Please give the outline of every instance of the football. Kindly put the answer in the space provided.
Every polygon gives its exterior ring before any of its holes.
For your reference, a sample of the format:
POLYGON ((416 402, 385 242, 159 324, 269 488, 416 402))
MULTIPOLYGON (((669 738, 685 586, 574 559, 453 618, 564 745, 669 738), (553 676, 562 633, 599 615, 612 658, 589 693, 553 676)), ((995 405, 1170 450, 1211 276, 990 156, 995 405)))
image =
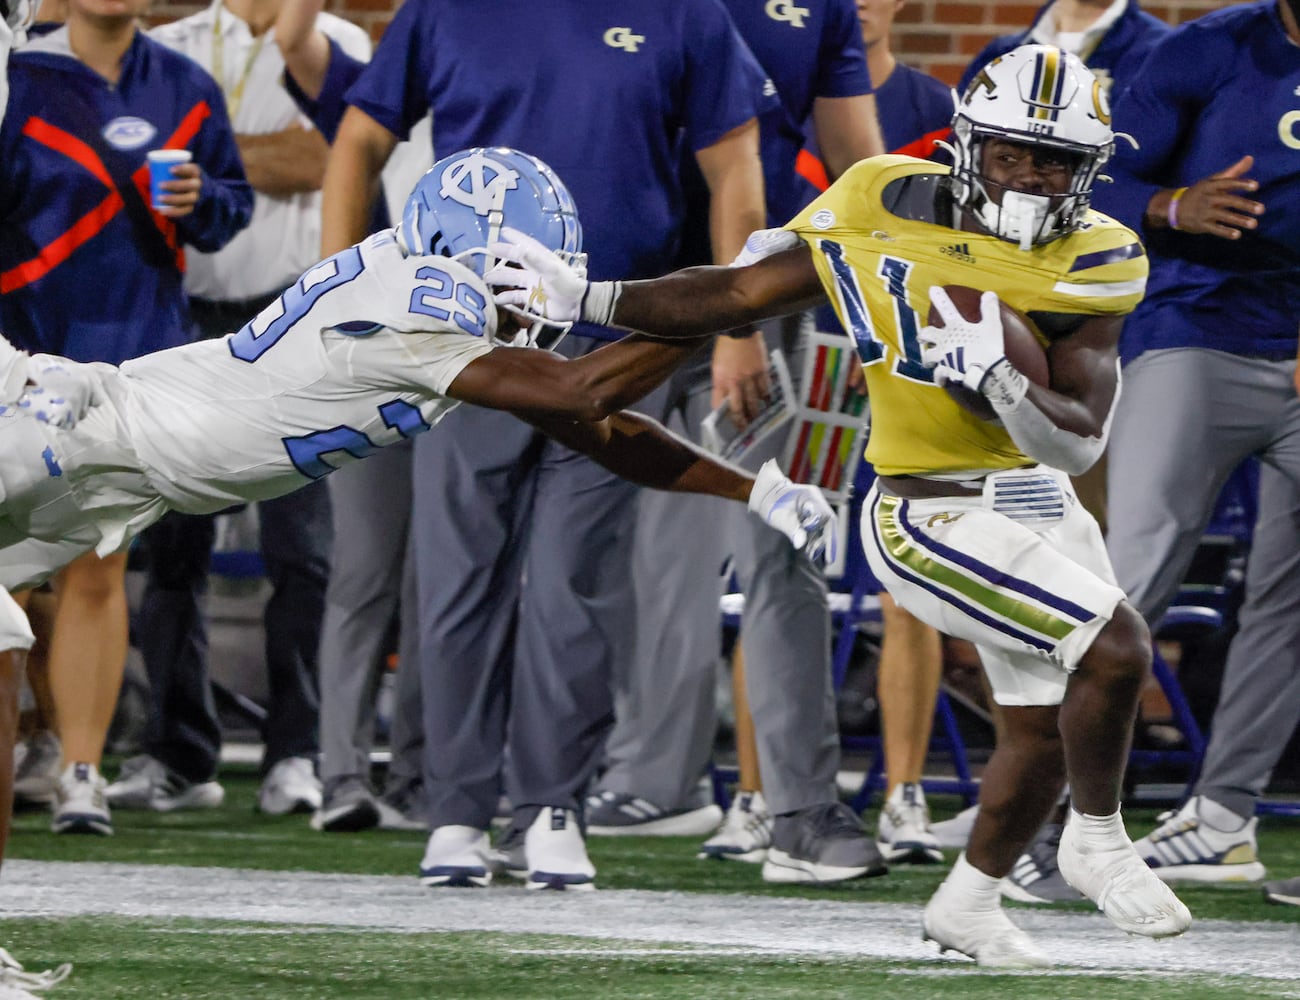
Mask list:
MULTIPOLYGON (((1009 362, 1035 384, 1046 387, 1051 379, 1046 353, 1026 318, 1004 302, 1000 302, 1005 354, 1009 362)), ((949 383, 945 388, 954 401, 980 419, 992 421, 997 419, 995 411, 983 395, 958 383, 949 383)), ((967 286, 945 285, 944 289, 962 316, 973 321, 979 320, 981 291, 967 286)), ((932 306, 927 321, 929 325, 943 328, 943 322, 938 310, 932 306)))

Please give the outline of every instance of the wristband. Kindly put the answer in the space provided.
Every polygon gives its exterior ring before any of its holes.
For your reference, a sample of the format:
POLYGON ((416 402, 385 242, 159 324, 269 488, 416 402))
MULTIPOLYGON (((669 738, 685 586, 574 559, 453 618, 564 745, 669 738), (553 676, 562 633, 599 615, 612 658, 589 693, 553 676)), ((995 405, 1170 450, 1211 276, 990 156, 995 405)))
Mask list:
POLYGON ((995 363, 985 374, 979 385, 979 390, 999 414, 1016 409, 1027 394, 1030 380, 1005 358, 995 363))
POLYGON ((622 290, 622 283, 617 281, 589 282, 581 303, 580 316, 582 320, 604 326, 612 325, 614 311, 622 290))
POLYGON ((1171 198, 1167 208, 1167 218, 1169 227, 1173 230, 1179 230, 1177 218, 1177 209, 1178 203, 1181 198, 1187 191, 1188 187, 1184 186, 1175 190, 1171 198))

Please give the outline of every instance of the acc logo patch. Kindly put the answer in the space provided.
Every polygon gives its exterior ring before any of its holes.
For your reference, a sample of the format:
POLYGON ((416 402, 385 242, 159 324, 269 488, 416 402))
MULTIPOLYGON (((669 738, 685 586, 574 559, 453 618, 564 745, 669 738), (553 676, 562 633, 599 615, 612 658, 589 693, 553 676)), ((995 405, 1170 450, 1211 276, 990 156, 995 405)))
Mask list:
POLYGON ((112 120, 102 130, 101 135, 110 146, 120 150, 130 150, 137 149, 149 143, 157 133, 155 126, 143 119, 131 116, 124 116, 112 120))
POLYGON ((518 188, 518 173, 504 163, 493 159, 480 151, 469 156, 455 160, 445 168, 441 176, 439 193, 441 197, 473 209, 477 215, 486 216, 493 210, 501 207, 506 191, 518 188))
POLYGON ((820 230, 825 230, 831 228, 835 223, 835 215, 830 209, 823 209, 816 212, 811 216, 810 221, 813 227, 820 230))
POLYGON ((639 45, 645 41, 645 36, 635 34, 629 27, 611 27, 603 34, 603 40, 606 45, 632 53, 637 52, 639 45))

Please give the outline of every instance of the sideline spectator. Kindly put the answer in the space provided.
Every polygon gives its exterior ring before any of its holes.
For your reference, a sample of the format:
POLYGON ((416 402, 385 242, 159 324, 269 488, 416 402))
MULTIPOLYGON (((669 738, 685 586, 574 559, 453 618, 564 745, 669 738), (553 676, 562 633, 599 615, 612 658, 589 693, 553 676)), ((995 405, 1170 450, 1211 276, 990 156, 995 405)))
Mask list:
MULTIPOLYGON (((10 104, 0 136, 0 154, 8 178, 0 199, 0 329, 18 345, 82 360, 121 361, 191 340, 191 325, 182 284, 185 244, 207 251, 218 249, 247 223, 252 202, 219 89, 197 66, 145 37, 136 26, 146 0, 131 0, 106 15, 93 0, 70 0, 66 24, 13 54, 9 68, 10 104), (145 152, 161 147, 191 149, 194 162, 175 167, 162 205, 149 205, 145 152), (103 260, 114 262, 114 281, 103 282, 103 260)), ((65 764, 53 826, 56 832, 111 833, 111 820, 98 767, 126 661, 125 553, 83 556, 60 574, 60 599, 49 655, 50 685, 57 710, 65 764)))
MULTIPOLYGON (((513 856, 532 887, 592 887, 594 875, 580 828, 582 802, 612 721, 611 675, 631 633, 631 587, 627 573, 636 489, 504 415, 464 408, 449 417, 449 433, 421 438, 414 446, 412 542, 419 590, 420 664, 425 716, 425 787, 432 830, 420 871, 426 885, 485 885, 490 878, 487 833, 504 787, 526 857, 513 856)), ((428 0, 403 5, 351 91, 325 179, 325 251, 337 250, 361 235, 382 166, 399 138, 431 109, 434 149, 505 143, 538 154, 563 176, 581 210, 594 273, 660 274, 672 265, 679 240, 678 154, 683 142, 694 150, 714 196, 713 226, 719 253, 734 252, 763 221, 757 115, 764 79, 717 0, 616 0, 597 9, 580 0, 541 5, 525 0, 484 5, 428 0)), ((490 167, 468 162, 451 191, 468 209, 481 204, 490 167)), ((585 324, 558 347, 566 356, 580 356, 614 334, 585 324)))
MULTIPOLYGON (((368 461, 342 470, 328 481, 334 529, 325 610, 319 643, 322 806, 312 819, 313 826, 328 832, 348 832, 372 828, 425 829, 422 786, 423 721, 418 667, 414 563, 408 558, 412 441, 403 440, 368 461), (398 657, 389 740, 391 754, 383 797, 375 797, 370 781, 376 700, 385 667, 390 625, 398 617, 398 657)), ((345 109, 344 93, 365 67, 316 26, 323 0, 284 0, 274 33, 285 60, 285 86, 298 105, 332 142, 345 109)), ((373 228, 387 226, 388 210, 383 196, 375 200, 373 228)))
MULTIPOLYGON (((717 504, 644 493, 638 503, 634 565, 637 595, 637 640, 609 749, 609 766, 587 803, 590 832, 609 834, 701 834, 716 825, 717 806, 696 807, 693 798, 710 759, 716 732, 714 682, 719 651, 718 568, 729 554, 746 600, 740 639, 745 653, 744 686, 753 718, 763 795, 760 807, 743 783, 728 824, 741 836, 718 855, 764 859, 764 880, 827 882, 884 872, 878 853, 850 808, 839 801, 835 780, 840 761, 830 671, 809 671, 810 664, 830 662, 829 613, 824 575, 804 560, 791 560, 717 504), (676 554, 688 551, 696 557, 683 562, 676 554)), ((815 0, 794 16, 779 8, 729 0, 727 6, 740 34, 768 73, 781 103, 760 116, 768 225, 790 218, 815 194, 794 169, 806 126, 814 127, 835 176, 862 158, 883 152, 857 18, 851 0, 815 0)), ((732 420, 742 426, 755 415, 756 403, 733 391, 735 371, 767 369, 763 337, 716 340, 712 373, 700 362, 641 406, 661 419, 678 416, 686 432, 697 435, 704 416, 726 400, 732 420)), ((767 347, 781 349, 797 380, 810 316, 798 314, 764 325, 767 347)), ((713 837, 705 851, 725 848, 713 837)), ((767 452, 746 462, 752 466, 770 456, 767 452)))
POLYGON ((1121 148, 1112 172, 1116 181, 1097 201, 1143 233, 1153 264, 1147 297, 1126 326, 1122 349, 1125 385, 1110 444, 1110 551, 1119 581, 1148 622, 1157 623, 1182 582, 1221 488, 1235 468, 1251 454, 1260 458, 1259 512, 1248 562, 1238 632, 1230 645, 1205 759, 1192 797, 1136 846, 1163 879, 1211 882, 1259 880, 1265 875, 1257 854, 1255 807, 1300 716, 1300 411, 1295 379, 1300 303, 1300 134, 1295 124, 1295 88, 1300 79, 1300 31, 1295 4, 1268 0, 1220 10, 1177 28, 1156 47, 1116 107, 1115 128, 1136 137, 1138 149, 1121 148))
MULTIPOLYGON (((151 30, 151 37, 206 68, 222 89, 255 201, 250 226, 217 253, 192 255, 185 285, 201 338, 214 338, 239 330, 285 290, 317 257, 320 227, 319 185, 324 173, 328 144, 299 114, 280 81, 284 63, 271 39, 281 0, 216 0, 205 10, 151 30)), ((212 518, 172 514, 145 534, 151 564, 140 612, 140 647, 149 677, 149 715, 143 754, 125 762, 118 780, 106 790, 110 805, 166 811, 219 806, 225 794, 215 779, 222 735, 210 688, 203 602, 216 528, 212 518)), ((272 592, 264 612, 269 697, 263 731, 265 746, 257 805, 262 812, 280 814, 317 808, 320 794, 313 763, 318 749, 316 654, 328 567, 330 525, 327 488, 320 482, 290 495, 257 504, 260 546, 272 592)), ((362 56, 370 50, 363 30, 332 15, 322 15, 322 27, 362 56)))

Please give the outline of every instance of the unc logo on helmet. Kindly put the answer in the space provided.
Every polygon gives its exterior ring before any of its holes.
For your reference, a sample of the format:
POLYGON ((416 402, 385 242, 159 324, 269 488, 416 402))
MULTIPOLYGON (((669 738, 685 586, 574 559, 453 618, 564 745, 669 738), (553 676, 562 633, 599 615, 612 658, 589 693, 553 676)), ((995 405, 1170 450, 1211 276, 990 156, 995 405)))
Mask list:
POLYGON ((1115 146, 1105 89, 1077 57, 1051 45, 1024 45, 987 64, 974 78, 959 103, 953 121, 953 155, 952 186, 955 200, 992 234, 1021 245, 1022 249, 1049 242, 1083 226, 1092 186, 1115 146), (983 171, 983 146, 993 138, 1057 153, 1071 163, 1070 185, 1064 194, 1038 194, 1004 189, 1000 205, 991 198, 983 171))
POLYGON ((506 192, 518 187, 518 174, 497 160, 493 160, 480 153, 476 152, 468 156, 456 159, 445 167, 440 178, 440 196, 471 208, 477 215, 487 216, 493 209, 500 210, 506 192))
MULTIPOLYGON (((502 227, 508 226, 532 237, 575 266, 586 266, 582 249, 582 231, 573 197, 558 176, 542 161, 526 153, 505 147, 467 149, 439 160, 419 179, 407 200, 397 234, 400 245, 408 255, 443 255, 457 260, 482 276, 496 263, 486 248, 499 240, 502 227)), ((537 322, 525 334, 530 344, 549 331, 562 335, 568 328, 544 330, 537 322)))

